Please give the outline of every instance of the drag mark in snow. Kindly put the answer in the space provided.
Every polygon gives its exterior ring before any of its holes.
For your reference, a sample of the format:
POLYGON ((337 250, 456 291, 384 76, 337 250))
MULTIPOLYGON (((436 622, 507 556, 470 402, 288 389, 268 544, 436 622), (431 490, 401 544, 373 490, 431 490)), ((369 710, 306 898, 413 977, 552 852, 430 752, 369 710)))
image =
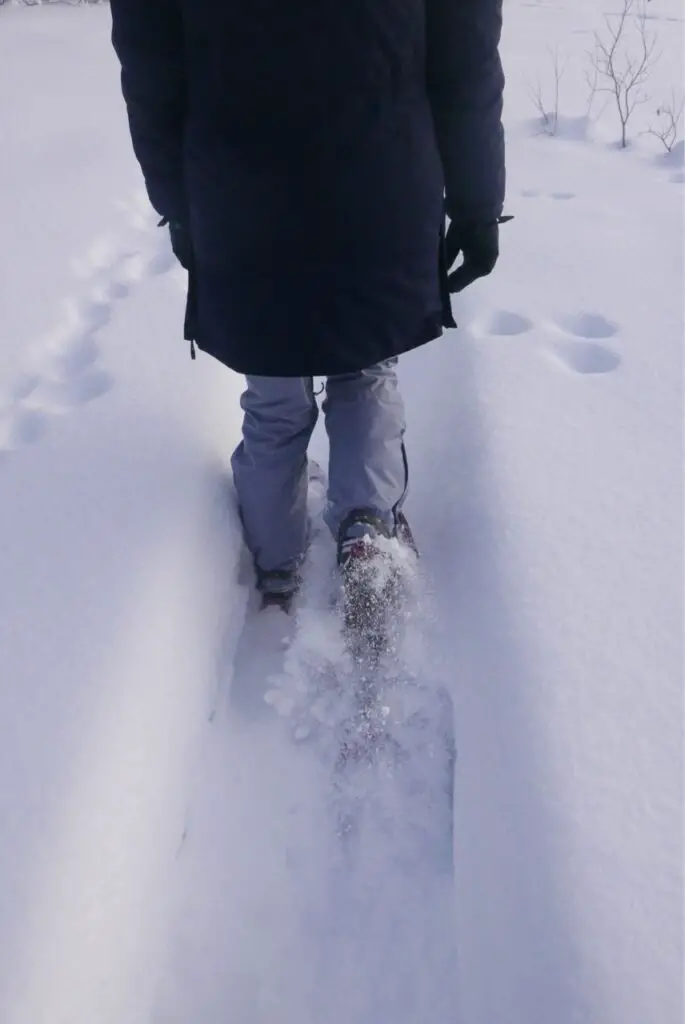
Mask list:
POLYGON ((65 413, 107 394, 115 384, 111 374, 100 365, 101 357, 100 333, 111 321, 116 304, 125 299, 145 280, 168 272, 176 266, 165 232, 154 233, 156 219, 145 199, 141 197, 123 205, 128 226, 120 240, 106 235, 94 241, 84 258, 73 263, 74 277, 82 282, 82 295, 64 302, 62 319, 47 335, 31 347, 30 365, 21 373, 7 393, 0 416, 0 451, 8 452, 39 440, 47 433, 51 416, 65 413))

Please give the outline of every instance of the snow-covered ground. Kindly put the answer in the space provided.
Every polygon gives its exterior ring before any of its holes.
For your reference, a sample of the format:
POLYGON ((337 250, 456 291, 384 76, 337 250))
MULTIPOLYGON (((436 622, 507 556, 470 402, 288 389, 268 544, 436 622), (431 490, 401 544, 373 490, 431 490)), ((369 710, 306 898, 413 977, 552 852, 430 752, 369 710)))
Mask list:
MULTIPOLYGON (((49 7, 0 11, 0 312, 0 851, 0 1018, 4 1024, 296 1024, 339 1023, 307 1002, 319 965, 300 897, 321 874, 325 845, 315 826, 316 772, 260 697, 268 673, 266 625, 252 622, 253 640, 242 631, 249 595, 228 472, 228 456, 239 435, 239 379, 202 356, 193 365, 180 335, 184 283, 145 199, 129 146, 105 7, 49 7)), ((461 330, 403 359, 412 483, 408 505, 432 599, 422 605, 425 673, 449 682, 457 713, 456 889, 441 896, 457 939, 456 1000, 438 1024, 680 1024, 683 1011, 682 875, 683 461, 683 146, 666 158, 656 138, 638 135, 682 76, 682 7, 678 0, 653 0, 648 11, 663 54, 648 83, 652 100, 637 111, 631 149, 619 152, 611 109, 599 95, 588 123, 582 55, 611 0, 513 0, 505 6, 510 213, 498 272, 454 303, 461 330), (550 73, 549 46, 565 58, 558 137, 541 134, 527 86, 550 73)), ((372 959, 354 982, 370 994, 387 984, 372 959)), ((413 967, 430 985, 432 960, 420 947, 413 967)), ((292 641, 315 650, 326 638, 313 627, 292 641)), ((408 901, 402 927, 418 930, 419 901, 408 901)), ((325 438, 316 435, 313 454, 325 460, 325 438)))

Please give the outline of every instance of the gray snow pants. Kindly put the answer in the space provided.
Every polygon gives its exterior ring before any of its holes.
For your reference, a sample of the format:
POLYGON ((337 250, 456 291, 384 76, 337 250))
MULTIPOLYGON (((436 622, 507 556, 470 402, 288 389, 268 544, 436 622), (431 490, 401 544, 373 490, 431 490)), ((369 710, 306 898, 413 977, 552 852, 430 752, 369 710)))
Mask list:
MULTIPOLYGON (((307 511, 307 448, 319 414, 312 378, 293 378, 250 376, 240 404, 244 412, 243 438, 232 456, 232 466, 246 542, 260 570, 284 569, 295 565, 305 552, 309 527, 307 511)), ((407 490, 407 468, 403 437, 405 429, 404 406, 398 388, 396 358, 359 372, 329 377, 326 383, 326 396, 322 405, 329 442, 328 498, 325 521, 335 537, 344 518, 354 510, 372 511, 392 530, 407 490)))

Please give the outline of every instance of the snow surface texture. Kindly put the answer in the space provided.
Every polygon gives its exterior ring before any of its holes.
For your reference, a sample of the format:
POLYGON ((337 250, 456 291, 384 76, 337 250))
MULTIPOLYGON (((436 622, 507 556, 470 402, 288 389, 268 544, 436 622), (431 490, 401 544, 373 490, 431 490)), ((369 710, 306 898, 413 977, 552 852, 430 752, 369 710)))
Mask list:
MULTIPOLYGON (((180 334, 183 278, 144 198, 130 149, 104 6, 4 8, 0 20, 0 117, 0 304, 5 342, 0 348, 0 1020, 5 1024, 297 1024, 339 1023, 320 1001, 328 970, 349 981, 350 1023, 402 991, 388 936, 401 935, 412 964, 411 998, 450 1003, 412 1024, 678 1024, 682 1019, 682 214, 683 146, 665 157, 654 138, 637 136, 649 124, 649 103, 638 112, 629 152, 619 152, 610 106, 588 121, 582 59, 602 10, 598 2, 511 2, 505 11, 510 224, 503 230, 501 268, 455 304, 461 330, 402 360, 413 488, 407 509, 419 542, 429 598, 416 607, 414 641, 427 677, 450 685, 457 729, 456 888, 402 892, 392 903, 394 919, 379 922, 374 956, 325 963, 326 939, 341 919, 324 913, 331 835, 321 828, 322 772, 279 714, 272 693, 294 699, 302 657, 337 658, 331 620, 305 621, 294 638, 278 613, 254 617, 226 464, 238 436, 241 380, 201 357, 192 365, 180 334), (556 46, 567 56, 557 137, 542 134, 527 88, 556 46)), ((649 83, 656 104, 682 77, 682 9, 677 0, 653 0, 648 11, 664 53, 649 83)), ((333 554, 320 537, 320 574, 333 554)), ((313 454, 325 462, 325 439, 317 434, 313 454)))

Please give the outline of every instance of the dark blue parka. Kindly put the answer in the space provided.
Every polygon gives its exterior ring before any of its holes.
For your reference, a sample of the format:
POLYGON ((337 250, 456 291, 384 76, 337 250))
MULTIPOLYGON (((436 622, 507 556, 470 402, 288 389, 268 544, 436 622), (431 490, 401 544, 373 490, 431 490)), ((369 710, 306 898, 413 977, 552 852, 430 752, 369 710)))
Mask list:
POLYGON ((498 52, 503 0, 111 0, 114 45, 122 66, 122 81, 133 141, 152 203, 162 216, 188 224, 193 248, 187 327, 199 346, 238 372, 269 375, 323 375, 357 370, 415 347, 439 335, 451 318, 440 252, 446 195, 448 216, 463 224, 493 222, 501 213, 504 194, 504 147, 501 120, 503 76, 498 52))

